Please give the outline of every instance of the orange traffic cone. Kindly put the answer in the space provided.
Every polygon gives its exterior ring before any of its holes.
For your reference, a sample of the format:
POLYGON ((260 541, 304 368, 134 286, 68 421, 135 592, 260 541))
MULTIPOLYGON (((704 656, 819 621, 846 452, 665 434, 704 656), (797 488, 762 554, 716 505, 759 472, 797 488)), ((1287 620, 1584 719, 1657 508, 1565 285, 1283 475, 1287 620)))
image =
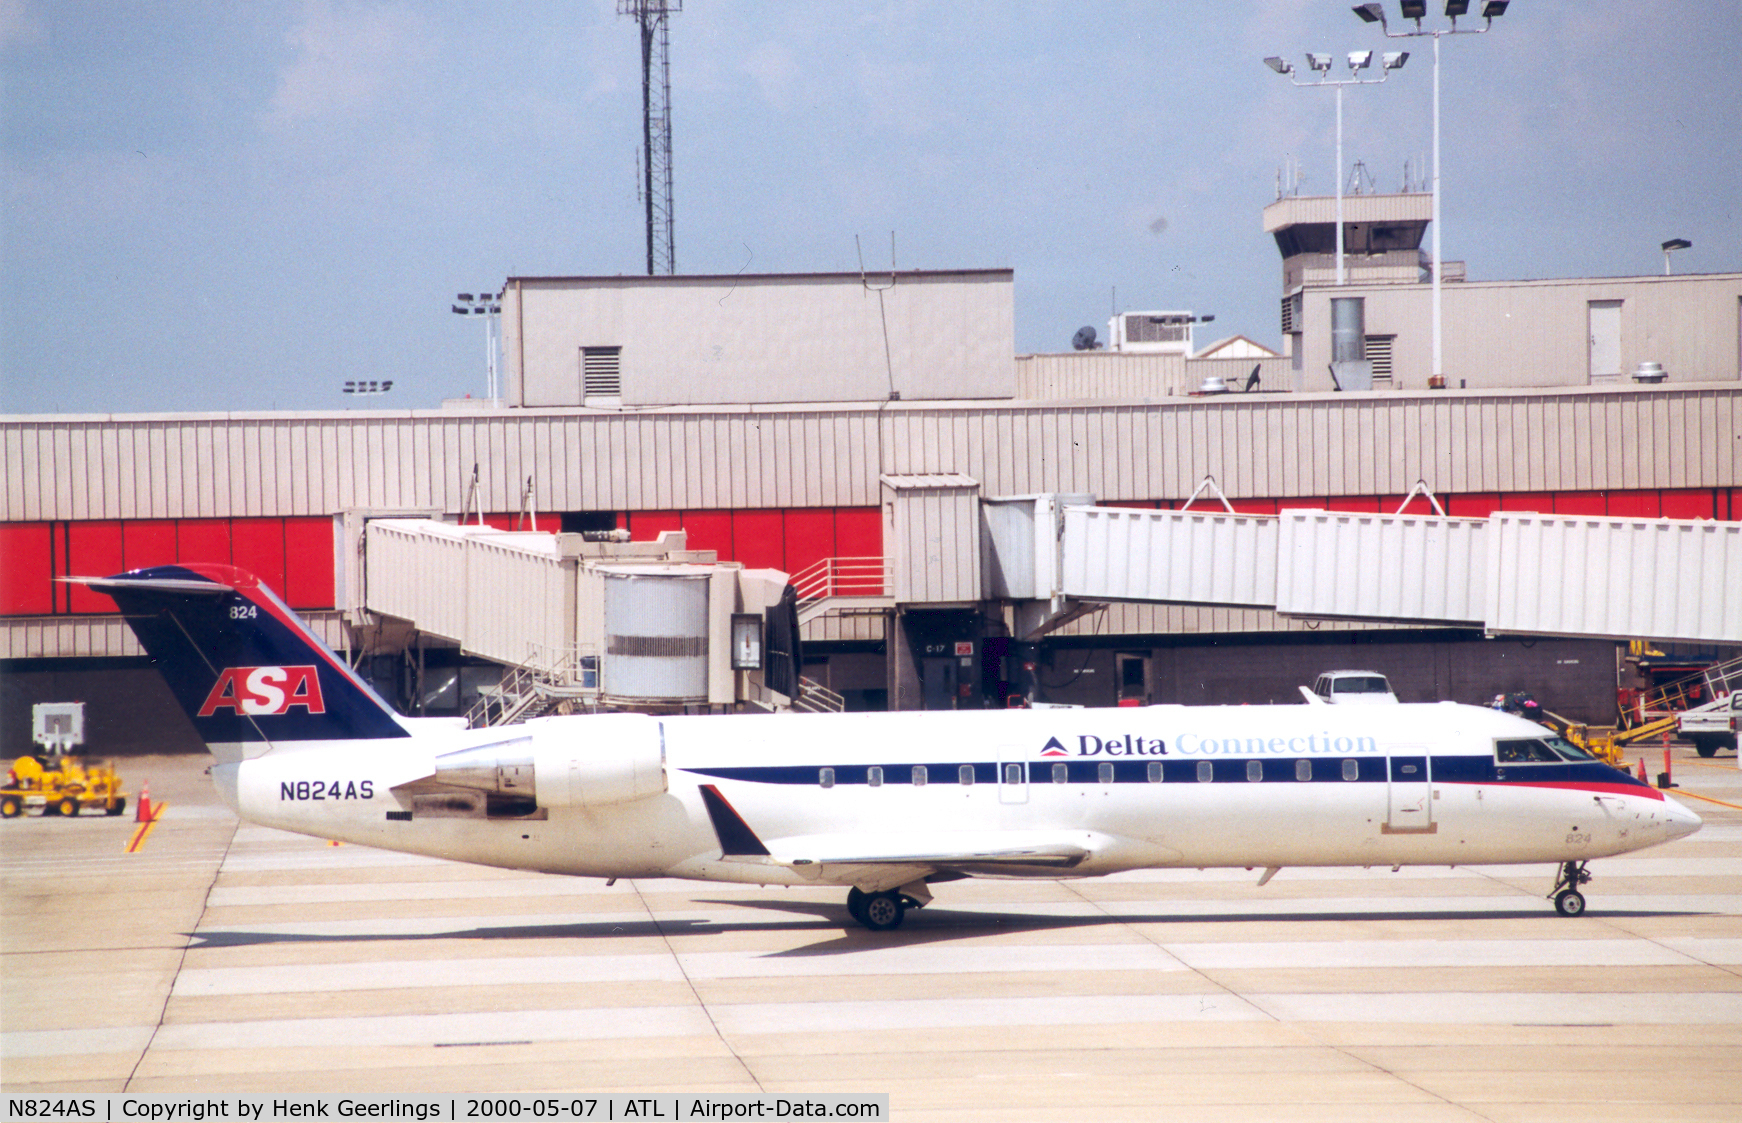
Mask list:
POLYGON ((1638 779, 1642 782, 1647 782, 1648 780, 1645 762, 1642 756, 1639 760, 1638 771, 1638 779))
POLYGON ((151 821, 151 812, 148 780, 142 784, 136 811, 136 823, 147 823, 151 821))

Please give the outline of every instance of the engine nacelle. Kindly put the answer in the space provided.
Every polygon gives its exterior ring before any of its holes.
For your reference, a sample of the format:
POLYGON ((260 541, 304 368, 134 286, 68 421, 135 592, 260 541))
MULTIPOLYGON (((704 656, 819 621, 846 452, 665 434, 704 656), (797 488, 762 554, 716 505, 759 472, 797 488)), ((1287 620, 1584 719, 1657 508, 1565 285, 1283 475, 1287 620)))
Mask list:
POLYGON ((657 719, 641 714, 602 714, 549 720, 525 726, 525 736, 445 754, 435 760, 435 778, 441 783, 478 790, 500 796, 535 800, 539 807, 594 807, 633 801, 664 793, 667 789, 662 732, 657 719))

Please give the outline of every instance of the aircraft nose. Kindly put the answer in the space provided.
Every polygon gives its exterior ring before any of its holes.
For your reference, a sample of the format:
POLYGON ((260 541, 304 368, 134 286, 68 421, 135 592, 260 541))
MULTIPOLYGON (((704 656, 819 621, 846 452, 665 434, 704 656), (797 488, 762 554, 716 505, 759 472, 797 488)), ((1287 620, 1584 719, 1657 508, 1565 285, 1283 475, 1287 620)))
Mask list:
POLYGON ((1692 834, 1700 829, 1703 824, 1701 817, 1676 801, 1666 799, 1666 810, 1668 815, 1667 832, 1669 840, 1678 839, 1692 834))

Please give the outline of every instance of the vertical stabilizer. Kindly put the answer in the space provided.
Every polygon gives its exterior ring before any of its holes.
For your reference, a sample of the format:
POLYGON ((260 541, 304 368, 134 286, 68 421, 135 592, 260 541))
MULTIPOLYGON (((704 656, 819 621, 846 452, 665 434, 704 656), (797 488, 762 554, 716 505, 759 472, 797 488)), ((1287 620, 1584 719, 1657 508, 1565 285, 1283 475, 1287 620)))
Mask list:
POLYGON ((191 564, 153 567, 104 578, 71 579, 114 598, 125 619, 165 678, 201 738, 223 757, 217 746, 256 746, 247 756, 278 743, 398 738, 410 735, 388 705, 269 588, 245 570, 222 565, 191 564))

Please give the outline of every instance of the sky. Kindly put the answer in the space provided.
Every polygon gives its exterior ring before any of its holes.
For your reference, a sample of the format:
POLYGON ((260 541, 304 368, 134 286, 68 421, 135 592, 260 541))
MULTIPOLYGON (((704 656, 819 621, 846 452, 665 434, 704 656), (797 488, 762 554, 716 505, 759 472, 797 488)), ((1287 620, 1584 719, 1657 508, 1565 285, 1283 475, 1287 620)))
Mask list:
MULTIPOLYGON (((444 398, 485 395, 484 322, 451 314, 453 294, 497 289, 507 276, 644 274, 645 226, 636 186, 641 125, 639 34, 611 0, 522 0, 485 6, 420 0, 0 1, 0 413, 56 413, 437 407, 444 398), (354 379, 394 380, 392 394, 359 400, 340 388, 354 379)), ((1017 353, 1069 350, 1073 332, 1121 310, 1188 310, 1216 316, 1197 341, 1238 333, 1279 348, 1280 255, 1260 224, 1286 167, 1298 168, 1302 195, 1335 191, 1335 95, 1291 86, 1261 59, 1317 52, 1363 50, 1410 49, 1411 60, 1385 83, 1345 91, 1345 169, 1360 161, 1380 192, 1419 177, 1431 149, 1432 40, 1387 41, 1339 0, 1095 0, 689 0, 670 22, 675 249, 678 273, 837 272, 859 269, 1014 268, 1017 353)), ((1742 272, 1742 0, 1516 0, 1490 33, 1442 39, 1443 252, 1474 280, 1660 274, 1663 240, 1689 238, 1676 272, 1742 272)))

